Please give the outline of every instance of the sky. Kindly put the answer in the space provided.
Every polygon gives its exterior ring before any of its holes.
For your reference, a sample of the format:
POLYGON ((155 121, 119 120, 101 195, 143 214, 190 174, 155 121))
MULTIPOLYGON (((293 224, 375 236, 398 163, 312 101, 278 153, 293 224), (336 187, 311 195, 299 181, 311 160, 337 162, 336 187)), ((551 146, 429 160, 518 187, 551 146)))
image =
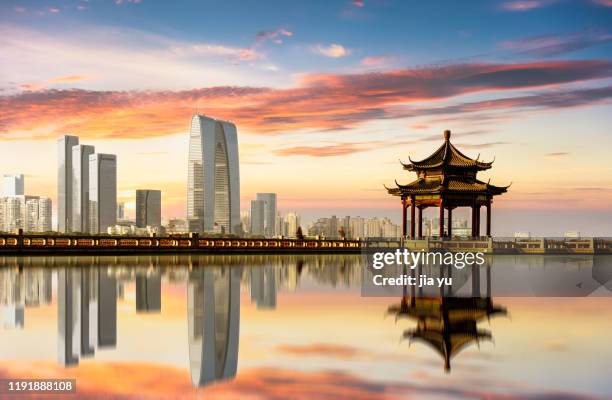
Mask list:
MULTIPOLYGON (((123 0, 2 1, 0 12, 0 174, 25 173, 27 194, 56 197, 57 137, 72 133, 101 152, 118 154, 118 196, 133 214, 135 189, 162 189, 164 218, 184 218, 186 207, 188 125, 194 112, 232 121, 238 126, 242 209, 247 209, 256 192, 277 192, 281 212, 298 211, 306 222, 325 215, 387 216, 398 223, 401 217, 399 200, 387 194, 382 184, 410 183, 415 177, 402 169, 399 160, 427 158, 442 142, 442 130, 451 129, 453 143, 470 157, 496 161, 480 178, 497 185, 512 185, 507 193, 495 199, 493 210, 493 234, 506 236, 520 230, 542 235, 560 235, 574 229, 590 235, 609 235, 612 224, 612 165, 609 161, 612 85, 612 2, 608 0, 527 0, 420 2, 377 0, 285 2, 239 1, 235 2, 123 0)), ((454 215, 468 216, 466 209, 454 215)))

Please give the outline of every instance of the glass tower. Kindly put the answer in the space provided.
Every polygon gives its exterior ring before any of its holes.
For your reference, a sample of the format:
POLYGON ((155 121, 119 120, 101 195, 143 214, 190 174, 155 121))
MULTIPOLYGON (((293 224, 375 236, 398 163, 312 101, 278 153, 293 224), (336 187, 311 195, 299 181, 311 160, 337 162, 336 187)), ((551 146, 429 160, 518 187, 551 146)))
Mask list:
POLYGON ((57 195, 58 210, 57 214, 58 218, 58 232, 70 232, 72 227, 72 218, 73 214, 72 207, 72 147, 79 144, 79 137, 66 135, 58 138, 58 197, 57 195))
POLYGON ((106 233, 108 227, 116 225, 117 207, 117 161, 115 155, 98 153, 89 156, 89 225, 90 233, 106 233))
POLYGON ((188 212, 189 230, 194 231, 205 231, 209 232, 217 230, 226 233, 240 233, 240 189, 237 133, 235 125, 229 122, 216 120, 203 115, 194 115, 191 122, 189 146, 188 177, 188 212))

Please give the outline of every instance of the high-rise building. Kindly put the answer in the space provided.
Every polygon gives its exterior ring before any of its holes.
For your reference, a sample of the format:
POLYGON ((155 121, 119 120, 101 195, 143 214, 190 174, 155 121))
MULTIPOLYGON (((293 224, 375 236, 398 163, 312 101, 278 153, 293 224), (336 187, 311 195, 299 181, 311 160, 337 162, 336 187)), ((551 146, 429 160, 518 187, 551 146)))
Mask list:
POLYGON ((265 210, 264 212, 265 205, 264 201, 260 200, 251 200, 251 221, 250 231, 251 235, 264 235, 264 220, 265 210))
POLYGON ((2 196, 11 196, 24 195, 24 177, 23 173, 18 175, 4 175, 2 181, 2 196))
POLYGON ((189 146, 188 173, 188 217, 190 229, 212 232, 217 227, 226 233, 240 233, 240 190, 238 144, 236 126, 232 123, 213 119, 203 115, 194 115, 191 122, 189 146))
POLYGON ((89 228, 91 233, 106 233, 108 228, 116 225, 117 183, 117 161, 115 155, 97 153, 89 156, 89 219, 90 217, 89 228))
POLYGON ((256 199, 264 202, 264 233, 265 237, 274 237, 276 234, 276 227, 277 205, 277 197, 275 193, 256 193, 256 199))
POLYGON ((124 220, 125 218, 125 203, 121 202, 122 203, 118 203, 117 208, 117 220, 124 220))
POLYGON ((243 231, 246 233, 250 231, 251 226, 250 211, 246 210, 245 211, 241 211, 240 215, 241 219, 241 223, 243 231))
POLYGON ((5 197, 0 198, 0 231, 4 231, 11 232, 22 228, 24 232, 46 232, 52 230, 52 210, 51 199, 34 196, 19 195, 15 196, 5 197))
POLYGON ((73 214, 72 203, 72 147, 78 145, 79 141, 79 137, 66 135, 58 138, 58 193, 57 200, 58 206, 57 210, 58 224, 58 232, 70 232, 72 227, 72 218, 73 214))
POLYGON ((148 190, 138 189, 136 192, 136 226, 140 228, 145 228, 148 226, 161 228, 161 190, 148 190))
POLYGON ((95 150, 94 146, 81 144, 72 147, 72 232, 89 232, 89 217, 88 213, 89 207, 89 156, 94 154, 95 150))
POLYGON ((300 217, 297 213, 293 212, 286 214, 285 220, 286 218, 287 228, 287 236, 291 238, 292 238, 296 237, 296 233, 298 228, 300 225, 300 217))

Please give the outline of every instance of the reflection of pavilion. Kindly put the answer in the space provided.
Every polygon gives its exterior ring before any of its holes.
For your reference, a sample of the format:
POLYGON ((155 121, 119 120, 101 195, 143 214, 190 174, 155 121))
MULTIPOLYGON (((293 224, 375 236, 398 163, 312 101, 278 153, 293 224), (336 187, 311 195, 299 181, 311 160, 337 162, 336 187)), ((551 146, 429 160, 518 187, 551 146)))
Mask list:
POLYGON ((189 353, 192 382, 194 386, 202 386, 218 380, 233 378, 237 370, 240 309, 240 282, 242 267, 219 267, 207 266, 202 268, 196 268, 189 272, 188 295, 189 353))
POLYGON ((405 317, 416 320, 417 324, 415 328, 404 331, 403 337, 410 341, 420 341, 427 344, 440 354, 444 360, 444 368, 446 372, 450 372, 451 366, 451 359, 463 349, 473 343, 479 344, 481 340, 492 340, 492 335, 489 330, 479 329, 477 325, 480 320, 499 314, 504 315, 508 312, 504 308, 493 304, 490 294, 490 267, 487 267, 487 297, 480 297, 480 285, 479 272, 475 267, 472 277, 472 297, 416 297, 413 290, 410 296, 403 296, 401 302, 388 308, 388 312, 396 315, 396 318, 405 317))

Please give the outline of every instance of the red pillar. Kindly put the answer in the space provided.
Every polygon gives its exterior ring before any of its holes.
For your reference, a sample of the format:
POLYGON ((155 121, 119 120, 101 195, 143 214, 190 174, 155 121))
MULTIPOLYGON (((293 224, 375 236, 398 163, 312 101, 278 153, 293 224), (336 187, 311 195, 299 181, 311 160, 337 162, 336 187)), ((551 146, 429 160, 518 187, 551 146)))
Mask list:
POLYGON ((443 199, 440 200, 439 211, 439 237, 442 238, 443 238, 444 232, 444 210, 443 199))
POLYGON ((424 208, 420 207, 418 209, 418 219, 419 223, 418 228, 418 237, 421 238, 423 237, 423 230, 422 232, 423 224, 423 209, 424 208))
POLYGON ((407 228, 406 224, 407 216, 406 201, 403 197, 402 199, 402 238, 406 238, 405 237, 407 233, 407 228))
POLYGON ((448 216, 447 227, 448 225, 447 233, 448 237, 452 238, 452 207, 449 207, 448 210, 448 216))
POLYGON ((415 200, 414 196, 411 196, 411 211, 410 230, 410 237, 411 239, 415 239, 415 212, 415 200))
POLYGON ((487 237, 491 237, 491 200, 489 199, 486 205, 486 235, 487 237))

